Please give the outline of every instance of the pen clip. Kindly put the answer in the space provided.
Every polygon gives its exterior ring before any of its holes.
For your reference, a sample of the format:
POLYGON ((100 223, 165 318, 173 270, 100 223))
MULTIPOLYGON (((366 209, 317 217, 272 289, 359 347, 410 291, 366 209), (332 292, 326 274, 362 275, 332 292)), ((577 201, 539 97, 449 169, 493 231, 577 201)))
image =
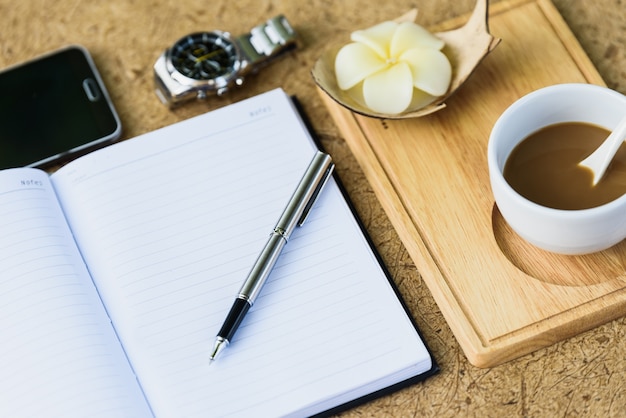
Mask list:
POLYGON ((321 180, 318 183, 309 200, 306 205, 300 218, 297 223, 298 227, 302 226, 305 222, 312 208, 317 200, 319 196, 321 191, 324 187, 330 178, 335 166, 333 162, 331 162, 326 169, 321 180))

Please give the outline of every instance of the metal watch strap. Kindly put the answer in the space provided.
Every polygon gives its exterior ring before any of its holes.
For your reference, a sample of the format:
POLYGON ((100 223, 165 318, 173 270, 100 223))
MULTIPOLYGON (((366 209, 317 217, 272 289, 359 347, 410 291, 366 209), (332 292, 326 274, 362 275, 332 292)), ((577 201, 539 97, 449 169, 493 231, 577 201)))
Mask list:
POLYGON ((296 47, 297 36, 291 25, 283 15, 279 15, 253 28, 250 33, 238 37, 237 40, 245 56, 247 63, 254 67, 269 61, 296 47))

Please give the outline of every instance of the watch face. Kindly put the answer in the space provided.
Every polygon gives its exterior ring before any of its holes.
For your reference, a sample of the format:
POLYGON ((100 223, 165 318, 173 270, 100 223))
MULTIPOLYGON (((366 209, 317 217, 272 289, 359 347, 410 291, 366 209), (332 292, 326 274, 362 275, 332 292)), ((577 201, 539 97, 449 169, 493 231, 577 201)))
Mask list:
POLYGON ((189 35, 179 40, 171 49, 171 61, 175 69, 185 76, 197 80, 215 80, 219 78, 228 78, 237 72, 239 68, 239 60, 238 51, 233 41, 220 32, 208 32, 204 33, 198 33, 189 35))

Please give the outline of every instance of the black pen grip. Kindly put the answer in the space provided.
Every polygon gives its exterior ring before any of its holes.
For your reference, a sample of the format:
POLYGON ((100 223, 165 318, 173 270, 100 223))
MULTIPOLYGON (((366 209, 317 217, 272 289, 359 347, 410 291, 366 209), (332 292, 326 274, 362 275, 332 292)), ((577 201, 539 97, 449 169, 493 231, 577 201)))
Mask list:
POLYGON ((233 304, 219 332, 218 333, 218 337, 221 337, 230 342, 234 334, 251 306, 249 302, 241 298, 237 298, 233 304))

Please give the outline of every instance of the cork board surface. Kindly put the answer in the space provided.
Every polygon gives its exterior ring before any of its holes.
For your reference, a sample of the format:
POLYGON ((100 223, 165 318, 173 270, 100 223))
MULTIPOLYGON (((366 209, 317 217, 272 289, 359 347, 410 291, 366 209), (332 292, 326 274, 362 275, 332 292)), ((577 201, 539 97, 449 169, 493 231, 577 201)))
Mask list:
MULTIPOLYGON (((0 67, 11 65, 71 43, 81 43, 91 51, 121 117, 126 139, 196 115, 226 104, 279 86, 299 97, 322 141, 337 163, 337 170, 356 208, 442 369, 440 373, 427 381, 343 413, 341 417, 402 417, 409 416, 442 417, 472 416, 481 417, 522 416, 622 416, 626 408, 626 349, 623 343, 626 336, 626 319, 620 318, 576 336, 493 368, 481 369, 470 364, 368 181, 317 92, 309 73, 318 56, 332 43, 346 41, 350 31, 394 18, 417 6, 420 11, 418 21, 428 27, 469 12, 473 7, 473 0, 398 0, 383 3, 372 0, 347 0, 339 2, 324 0, 217 0, 210 2, 195 0, 162 1, 148 0, 59 0, 52 3, 44 0, 0 1, 0 67), (197 30, 225 29, 237 34, 278 13, 286 14, 299 32, 303 42, 302 50, 272 65, 271 69, 249 79, 245 87, 224 98, 189 104, 172 112, 164 108, 153 93, 152 65, 162 50, 182 35, 197 30)), ((609 87, 626 94, 626 11, 622 0, 553 0, 554 4, 609 87)))

